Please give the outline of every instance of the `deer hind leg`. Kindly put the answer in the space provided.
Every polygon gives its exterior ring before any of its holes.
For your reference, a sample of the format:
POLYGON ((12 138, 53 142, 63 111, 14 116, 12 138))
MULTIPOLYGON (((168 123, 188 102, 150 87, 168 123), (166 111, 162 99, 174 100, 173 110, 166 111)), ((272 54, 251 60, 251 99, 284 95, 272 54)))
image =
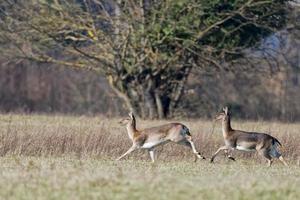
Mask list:
POLYGON ((260 151, 259 149, 259 154, 265 158, 266 160, 267 158, 268 166, 271 167, 272 163, 272 158, 270 154, 269 150, 265 149, 261 149, 260 151))
POLYGON ((277 146, 272 146, 270 151, 269 152, 270 156, 276 158, 278 158, 285 166, 289 166, 288 165, 283 157, 278 151, 276 147, 277 146))
POLYGON ((193 152, 196 156, 197 158, 201 159, 205 159, 205 157, 201 155, 201 153, 196 150, 194 143, 192 140, 191 136, 190 135, 187 139, 187 140, 190 144, 193 152))
POLYGON ((137 146, 135 145, 132 146, 127 150, 128 151, 123 154, 123 155, 116 159, 117 161, 121 159, 132 152, 137 149, 137 146))
POLYGON ((184 140, 179 143, 189 147, 189 149, 190 147, 195 156, 195 161, 196 163, 197 159, 205 159, 205 157, 201 155, 201 153, 196 150, 194 143, 192 140, 192 137, 191 136, 187 136, 185 140, 184 140))
POLYGON ((286 166, 288 166, 287 162, 285 160, 281 154, 278 159, 286 166))
POLYGON ((147 150, 149 151, 149 153, 152 163, 156 162, 155 161, 154 156, 154 150, 152 149, 147 150))

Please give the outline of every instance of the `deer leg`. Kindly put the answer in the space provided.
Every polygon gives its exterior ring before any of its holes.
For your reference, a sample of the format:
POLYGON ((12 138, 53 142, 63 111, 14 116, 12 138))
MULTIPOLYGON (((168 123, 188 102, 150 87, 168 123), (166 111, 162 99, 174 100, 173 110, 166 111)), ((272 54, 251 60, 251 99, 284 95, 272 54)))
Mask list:
POLYGON ((121 159, 135 150, 136 150, 137 146, 136 148, 136 145, 134 145, 128 149, 126 153, 123 154, 123 155, 116 159, 117 161, 121 159))
POLYGON ((273 159, 271 159, 266 160, 268 161, 268 167, 271 167, 273 161, 271 160, 273 159))
POLYGON ((274 157, 278 158, 285 166, 289 166, 288 165, 281 154, 280 154, 276 148, 276 145, 274 148, 274 145, 270 152, 271 156, 274 157))
POLYGON ((271 167, 272 163, 272 159, 271 155, 270 155, 268 150, 266 149, 261 149, 259 152, 260 155, 267 159, 268 165, 267 163, 268 167, 271 167))
POLYGON ((225 151, 226 157, 231 160, 234 161, 235 161, 235 158, 230 155, 230 150, 228 149, 226 150, 225 151))
POLYGON ((227 146, 223 146, 221 147, 215 152, 210 161, 212 163, 217 155, 223 150, 228 150, 228 147, 227 146))
POLYGON ((155 161, 154 156, 154 150, 152 149, 147 150, 149 151, 149 153, 152 163, 156 162, 155 161))
POLYGON ((195 153, 194 155, 194 162, 197 162, 198 158, 198 157, 195 153))
POLYGON ((192 150, 192 151, 195 156, 195 158, 194 162, 196 162, 198 158, 205 159, 202 155, 201 157, 201 154, 195 150, 195 147, 192 141, 192 145, 188 140, 184 140, 177 143, 188 147, 192 150))
POLYGON ((282 155, 280 155, 278 159, 286 166, 288 166, 288 165, 284 159, 282 155))
MULTIPOLYGON (((197 151, 195 147, 194 142, 193 142, 191 137, 190 137, 186 139, 188 140, 186 141, 190 144, 190 148, 191 148, 196 157, 197 158, 201 159, 205 159, 205 157, 201 155, 201 153, 197 151)), ((196 159, 195 160, 196 162, 196 159)))
POLYGON ((269 155, 272 157, 278 158, 285 166, 289 166, 288 165, 281 154, 279 153, 276 147, 277 146, 272 146, 271 150, 269 151, 269 155))

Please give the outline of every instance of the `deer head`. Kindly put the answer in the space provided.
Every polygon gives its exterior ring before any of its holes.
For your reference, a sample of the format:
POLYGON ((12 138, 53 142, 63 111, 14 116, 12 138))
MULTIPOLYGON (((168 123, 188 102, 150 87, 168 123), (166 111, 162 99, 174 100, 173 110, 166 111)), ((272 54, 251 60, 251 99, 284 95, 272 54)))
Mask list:
POLYGON ((219 120, 225 121, 229 118, 229 114, 228 107, 224 107, 220 113, 216 115, 215 119, 216 121, 219 120))

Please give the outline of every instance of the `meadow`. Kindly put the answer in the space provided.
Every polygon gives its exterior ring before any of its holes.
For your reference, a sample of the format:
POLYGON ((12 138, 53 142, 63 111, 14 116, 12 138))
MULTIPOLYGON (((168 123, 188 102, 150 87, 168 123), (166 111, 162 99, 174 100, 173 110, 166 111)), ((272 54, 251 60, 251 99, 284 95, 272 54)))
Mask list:
MULTIPOLYGON (((268 122, 261 121, 253 122, 236 121, 233 117, 232 126, 237 129, 262 132, 266 132, 278 138, 283 145, 281 150, 290 166, 285 168, 279 161, 275 161, 271 168, 267 167, 266 162, 254 153, 247 153, 237 152, 233 154, 237 161, 233 162, 221 155, 217 157, 214 164, 209 163, 209 159, 194 162, 194 156, 186 147, 175 144, 169 144, 156 148, 156 164, 151 163, 148 153, 142 150, 134 152, 123 160, 116 163, 115 159, 129 148, 131 144, 124 127, 118 124, 119 119, 108 119, 104 117, 88 117, 29 115, 15 115, 0 115, 0 199, 134 199, 275 199, 300 199, 300 168, 299 164, 300 146, 300 124, 294 123, 268 122)), ((221 124, 200 120, 186 120, 182 122, 189 127, 194 139, 197 149, 208 159, 222 143, 221 124)), ((137 124, 138 128, 142 128, 165 123, 168 121, 148 121, 138 120, 137 124)))

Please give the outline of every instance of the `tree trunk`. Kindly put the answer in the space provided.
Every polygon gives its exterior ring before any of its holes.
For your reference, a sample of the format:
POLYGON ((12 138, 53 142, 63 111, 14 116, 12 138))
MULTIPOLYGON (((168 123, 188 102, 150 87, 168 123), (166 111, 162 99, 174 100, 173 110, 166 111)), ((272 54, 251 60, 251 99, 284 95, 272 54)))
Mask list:
POLYGON ((151 120, 152 119, 156 118, 156 112, 157 114, 156 108, 154 102, 153 94, 152 96, 148 91, 145 95, 145 105, 148 111, 148 116, 151 120))
MULTIPOLYGON (((144 77, 138 77, 131 75, 126 78, 122 78, 117 76, 115 77, 109 76, 108 79, 112 88, 119 97, 124 100, 125 104, 129 111, 133 111, 135 114, 144 119, 163 119, 167 117, 174 117, 174 113, 180 100, 183 93, 186 82, 191 69, 191 67, 187 66, 183 66, 179 70, 175 71, 176 74, 172 75, 166 74, 170 76, 169 79, 162 81, 161 77, 167 75, 161 74, 155 77, 150 76, 144 77)), ((167 72, 169 73, 174 73, 174 72, 167 72)))
POLYGON ((132 104, 130 99, 128 95, 120 90, 116 85, 117 84, 113 81, 113 77, 112 76, 108 76, 108 80, 109 84, 114 92, 125 102, 127 108, 131 111, 135 113, 136 113, 136 111, 133 105, 132 104))
POLYGON ((176 86, 177 87, 174 87, 172 94, 172 99, 170 103, 169 110, 169 114, 170 112, 171 117, 174 117, 171 115, 173 115, 178 104, 182 96, 184 91, 184 87, 187 81, 187 80, 192 68, 192 66, 187 66, 183 67, 183 72, 182 77, 178 82, 176 86))
POLYGON ((163 107, 161 99, 158 93, 157 92, 153 93, 155 94, 156 110, 157 108, 158 117, 159 119, 163 119, 165 116, 163 107))

